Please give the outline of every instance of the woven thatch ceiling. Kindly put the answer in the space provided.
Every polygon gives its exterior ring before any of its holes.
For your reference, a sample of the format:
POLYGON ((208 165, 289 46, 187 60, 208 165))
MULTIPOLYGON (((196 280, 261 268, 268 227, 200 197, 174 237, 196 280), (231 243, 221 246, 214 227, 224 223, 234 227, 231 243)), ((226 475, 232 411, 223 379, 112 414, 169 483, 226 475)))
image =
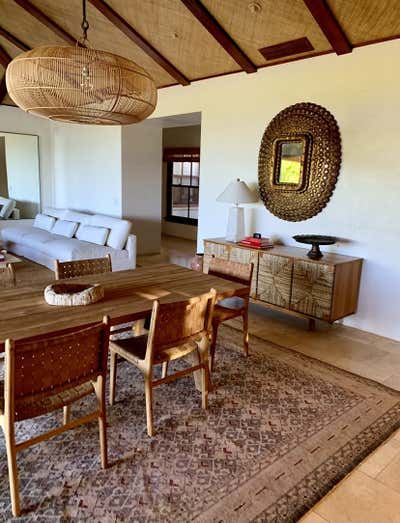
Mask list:
MULTIPOLYGON (((328 53, 344 54, 352 51, 354 47, 400 37, 400 0, 167 0, 88 0, 89 40, 92 46, 119 54, 135 61, 150 72, 159 88, 180 83, 184 85, 196 80, 242 71, 253 73, 259 68, 328 53)), ((82 0, 0 0, 0 101, 11 103, 5 91, 4 72, 8 62, 23 50, 44 44, 57 44, 72 45, 80 35, 82 0)))

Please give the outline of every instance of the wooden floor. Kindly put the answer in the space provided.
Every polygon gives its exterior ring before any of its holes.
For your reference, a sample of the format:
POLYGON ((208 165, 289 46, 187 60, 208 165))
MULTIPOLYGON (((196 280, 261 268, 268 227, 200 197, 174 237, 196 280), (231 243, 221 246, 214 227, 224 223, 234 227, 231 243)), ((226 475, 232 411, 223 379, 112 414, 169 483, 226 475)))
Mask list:
MULTIPOLYGON (((400 342, 348 327, 337 324, 330 326, 319 322, 317 332, 306 331, 306 323, 302 320, 283 315, 252 305, 250 316, 250 332, 260 337, 319 359, 334 365, 400 390, 400 342)), ((400 430, 351 473, 303 518, 300 523, 400 523, 400 430)), ((167 261, 187 266, 196 250, 195 242, 168 237, 163 237, 162 254, 138 257, 138 264, 143 265, 155 264, 167 261)), ((48 275, 47 269, 31 264, 20 263, 16 268, 18 286, 28 282, 35 278, 48 275)), ((239 320, 233 320, 232 325, 240 327, 239 320)))

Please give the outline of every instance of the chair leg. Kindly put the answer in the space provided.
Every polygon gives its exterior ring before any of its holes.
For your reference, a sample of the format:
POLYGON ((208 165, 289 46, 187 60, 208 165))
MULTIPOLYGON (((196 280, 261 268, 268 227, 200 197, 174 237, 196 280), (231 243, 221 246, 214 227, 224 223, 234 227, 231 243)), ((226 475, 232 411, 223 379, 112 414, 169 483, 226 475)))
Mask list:
POLYGON ((67 405, 63 407, 63 425, 66 425, 70 420, 71 410, 71 406, 69 405, 67 405))
POLYGON ((111 406, 114 404, 115 400, 116 387, 117 369, 117 353, 111 349, 110 354, 110 391, 109 402, 111 406))
POLYGON ((151 374, 149 375, 145 375, 145 386, 146 408, 147 430, 149 437, 153 437, 154 433, 153 420, 153 397, 152 382, 152 378, 151 374))
POLYGON ((248 321, 248 310, 246 310, 243 314, 242 318, 243 320, 243 335, 244 351, 246 356, 250 355, 249 354, 249 342, 248 321))
POLYGON ((166 361, 162 363, 162 373, 161 377, 162 379, 166 377, 168 372, 168 367, 169 363, 170 362, 166 361))
POLYGON ((206 410, 208 406, 208 396, 209 376, 209 369, 207 364, 206 363, 202 369, 202 409, 206 410))
POLYGON ((105 392, 105 383, 102 376, 99 376, 96 383, 94 383, 94 387, 97 399, 99 411, 98 424, 99 422, 99 438, 100 442, 101 464, 101 468, 106 469, 108 465, 107 439, 107 435, 106 431, 107 427, 106 421, 105 392))
POLYGON ((212 328, 212 334, 210 346, 210 359, 209 364, 210 372, 213 372, 214 368, 215 352, 216 346, 217 336, 219 325, 218 323, 213 323, 212 328))
POLYGON ((8 463, 9 480, 9 484, 12 508, 12 513, 14 517, 18 517, 20 514, 19 484, 18 477, 18 472, 16 458, 15 438, 14 431, 14 427, 10 428, 5 428, 4 431, 6 446, 7 459, 8 463))

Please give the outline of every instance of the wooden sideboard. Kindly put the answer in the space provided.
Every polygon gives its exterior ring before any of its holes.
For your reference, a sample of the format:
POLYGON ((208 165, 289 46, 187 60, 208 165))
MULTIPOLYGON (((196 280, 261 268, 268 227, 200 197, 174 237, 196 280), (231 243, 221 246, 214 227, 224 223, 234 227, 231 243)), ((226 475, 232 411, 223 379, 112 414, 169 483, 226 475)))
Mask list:
POLYGON ((314 328, 316 318, 331 323, 356 312, 357 306, 362 265, 362 259, 335 254, 327 253, 319 260, 312 260, 307 257, 308 249, 286 246, 275 246, 271 249, 262 250, 241 246, 221 238, 204 240, 204 272, 208 272, 209 263, 212 256, 228 260, 254 264, 253 278, 251 288, 251 301, 285 313, 308 319, 310 328, 314 328))

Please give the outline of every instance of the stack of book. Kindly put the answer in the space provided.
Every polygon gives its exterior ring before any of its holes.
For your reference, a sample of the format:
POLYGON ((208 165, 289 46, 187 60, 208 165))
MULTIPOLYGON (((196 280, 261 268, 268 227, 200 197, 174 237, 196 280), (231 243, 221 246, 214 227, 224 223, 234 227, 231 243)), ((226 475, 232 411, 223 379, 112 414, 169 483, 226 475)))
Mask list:
POLYGON ((247 237, 245 238, 239 242, 239 245, 247 247, 255 248, 260 249, 268 249, 273 247, 273 244, 269 238, 261 238, 247 237))

